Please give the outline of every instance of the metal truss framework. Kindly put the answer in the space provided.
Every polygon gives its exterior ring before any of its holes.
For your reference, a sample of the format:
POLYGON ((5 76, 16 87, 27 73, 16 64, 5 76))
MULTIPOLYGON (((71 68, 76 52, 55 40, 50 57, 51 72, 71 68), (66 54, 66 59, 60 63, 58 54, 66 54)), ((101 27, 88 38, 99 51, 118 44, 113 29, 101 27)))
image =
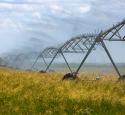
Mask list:
MULTIPOLYGON (((75 53, 80 53, 84 54, 88 51, 92 44, 94 39, 96 38, 96 34, 80 34, 82 35, 72 38, 66 42, 60 47, 58 48, 58 52, 54 55, 51 61, 47 67, 45 71, 47 71, 51 65, 58 54, 61 54, 65 61, 65 62, 71 73, 73 73, 73 72, 65 56, 64 57, 64 53, 72 53, 77 54, 75 53)), ((95 47, 94 46, 93 50, 97 49, 95 47)))
MULTIPOLYGON (((45 48, 38 56, 32 66, 31 69, 33 69, 35 65, 40 58, 42 58, 43 61, 46 66, 48 65, 45 59, 46 58, 53 58, 53 57, 56 53, 58 50, 57 48, 53 47, 47 47, 49 48, 45 48)), ((59 56, 59 55, 58 54, 58 56, 59 56)))
POLYGON ((85 56, 82 61, 75 73, 77 74, 85 62, 87 58, 91 52, 95 45, 95 44, 99 42, 100 44, 101 42, 101 44, 108 56, 116 71, 119 76, 119 77, 123 77, 122 76, 119 71, 109 52, 104 42, 105 40, 112 41, 125 41, 125 20, 124 20, 119 23, 115 25, 107 30, 103 32, 103 31, 98 35, 93 43, 85 56))
POLYGON ((92 51, 95 50, 98 45, 103 47, 108 56, 116 71, 120 78, 121 76, 121 75, 118 69, 109 52, 106 46, 104 41, 125 41, 125 20, 122 21, 118 23, 119 24, 114 25, 110 28, 97 34, 82 34, 76 37, 71 38, 71 39, 66 42, 60 47, 59 48, 51 47, 44 49, 40 55, 37 58, 32 67, 34 66, 39 58, 42 57, 43 60, 47 67, 46 67, 45 71, 47 71, 50 67, 56 57, 62 56, 64 58, 65 62, 71 73, 76 73, 72 75, 76 75, 79 72, 81 68, 84 64, 87 58, 92 51), (85 54, 85 55, 82 61, 79 66, 75 72, 72 72, 71 68, 67 60, 64 55, 64 53, 81 53, 85 54), (52 58, 52 59, 49 64, 46 63, 45 58, 52 58))
POLYGON ((122 21, 110 28, 104 31, 101 31, 96 38, 88 51, 82 61, 75 73, 77 74, 85 62, 87 58, 96 44, 96 43, 100 42, 98 43, 102 43, 101 44, 108 56, 116 71, 119 76, 119 77, 123 77, 122 76, 119 71, 109 52, 104 42, 105 40, 112 41, 125 41, 125 20, 122 21))
MULTIPOLYGON (((89 49, 90 48, 92 43, 93 43, 93 41, 96 36, 96 34, 81 34, 80 36, 72 38, 66 42, 60 47, 58 48, 50 47, 43 50, 37 58, 32 66, 33 69, 34 67, 37 62, 39 58, 42 58, 47 67, 45 71, 47 71, 54 60, 54 59, 59 57, 62 56, 65 62, 71 73, 72 73, 72 70, 64 54, 65 53, 86 53, 89 49), (45 58, 52 58, 52 60, 48 65, 47 62, 45 60, 45 58)), ((92 49, 95 50, 95 48, 92 49)))

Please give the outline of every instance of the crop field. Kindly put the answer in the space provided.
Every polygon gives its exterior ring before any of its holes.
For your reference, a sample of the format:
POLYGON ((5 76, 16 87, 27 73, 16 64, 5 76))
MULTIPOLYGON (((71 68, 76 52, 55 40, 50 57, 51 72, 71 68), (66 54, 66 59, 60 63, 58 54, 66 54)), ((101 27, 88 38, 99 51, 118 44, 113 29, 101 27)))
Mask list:
POLYGON ((64 74, 62 73, 55 72, 51 73, 45 73, 43 74, 35 72, 27 72, 1 68, 0 71, 0 115, 124 115, 125 113, 125 84, 122 80, 122 82, 117 82, 117 78, 115 75, 111 74, 107 74, 103 76, 102 76, 100 80, 95 80, 96 74, 97 73, 90 74, 86 72, 79 75, 79 79, 73 81, 73 80, 62 81, 61 78, 62 78, 64 74))

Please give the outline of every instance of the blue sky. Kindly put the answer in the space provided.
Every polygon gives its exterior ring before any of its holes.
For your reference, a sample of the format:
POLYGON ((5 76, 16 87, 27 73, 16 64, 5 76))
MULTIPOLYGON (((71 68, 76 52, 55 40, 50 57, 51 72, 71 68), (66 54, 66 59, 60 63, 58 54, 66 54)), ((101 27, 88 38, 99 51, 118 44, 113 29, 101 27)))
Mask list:
MULTIPOLYGON (((75 36, 81 33, 87 33, 96 31, 110 27, 113 24, 125 18, 125 0, 107 0, 109 1, 103 0, 0 0, 0 54, 7 52, 11 52, 16 50, 21 51, 39 51, 44 48, 48 46, 57 45, 62 43, 69 39, 73 36, 75 36)), ((109 49, 111 49, 111 53, 113 54, 115 59, 119 62, 125 62, 125 55, 123 55, 123 50, 125 50, 124 45, 124 43, 120 44, 118 42, 118 46, 117 44, 108 45, 109 49), (117 56, 116 54, 117 51, 117 56)), ((103 54, 102 49, 98 49, 101 50, 94 53, 96 54, 92 54, 97 58, 97 53, 104 55, 102 56, 103 58, 105 54, 103 54)), ((94 60, 91 57, 90 60, 94 60)), ((100 60, 102 60, 101 57, 100 60)))

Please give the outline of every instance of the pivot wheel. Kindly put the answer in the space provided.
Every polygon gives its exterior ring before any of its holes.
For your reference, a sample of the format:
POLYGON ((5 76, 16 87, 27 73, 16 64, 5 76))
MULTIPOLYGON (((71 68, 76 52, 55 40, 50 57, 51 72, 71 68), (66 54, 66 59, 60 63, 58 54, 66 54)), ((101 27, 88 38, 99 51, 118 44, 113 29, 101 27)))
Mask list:
POLYGON ((77 78, 77 74, 75 72, 73 73, 68 73, 63 76, 62 80, 75 80, 77 78))

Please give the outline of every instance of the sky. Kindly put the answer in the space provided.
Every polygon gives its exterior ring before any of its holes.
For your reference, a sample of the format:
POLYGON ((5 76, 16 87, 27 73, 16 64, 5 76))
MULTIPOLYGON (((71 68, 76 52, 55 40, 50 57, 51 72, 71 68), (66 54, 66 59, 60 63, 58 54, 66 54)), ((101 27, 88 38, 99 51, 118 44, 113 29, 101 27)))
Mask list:
MULTIPOLYGON (((125 18, 125 0, 69 0, 0 0, 0 54, 18 51, 22 51, 26 52, 31 51, 40 51, 46 47, 51 46, 58 46, 58 44, 61 44, 72 37, 82 33, 89 33, 101 30, 102 29, 106 29, 110 27, 114 24, 120 21, 125 18)), ((108 46, 112 54, 117 62, 125 62, 125 55, 123 50, 125 50, 124 45, 124 43, 120 43, 116 44, 116 43, 110 45, 107 43, 108 46)), ((95 58, 98 60, 106 60, 108 59, 103 59, 107 57, 102 53, 104 49, 100 48, 94 55, 93 53, 94 58, 91 57, 89 60, 95 61, 95 58), (101 54, 103 58, 102 58, 98 58, 101 54)))

